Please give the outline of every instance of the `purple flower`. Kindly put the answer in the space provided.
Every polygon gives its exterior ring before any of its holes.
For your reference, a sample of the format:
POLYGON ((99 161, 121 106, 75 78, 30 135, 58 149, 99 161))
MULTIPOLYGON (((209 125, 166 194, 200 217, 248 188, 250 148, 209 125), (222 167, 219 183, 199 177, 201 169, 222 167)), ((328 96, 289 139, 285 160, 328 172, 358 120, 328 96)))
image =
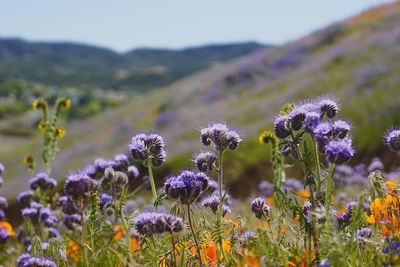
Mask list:
POLYGON ((351 128, 351 126, 349 122, 342 120, 338 120, 333 123, 333 128, 332 132, 334 137, 341 139, 342 139, 346 138, 351 128))
POLYGON ((258 189, 259 194, 265 197, 270 196, 271 196, 273 192, 274 186, 273 184, 267 181, 261 181, 259 184, 257 189, 258 189))
POLYGON ((332 126, 330 123, 326 122, 321 122, 314 130, 314 134, 317 141, 320 146, 320 149, 324 150, 325 145, 328 143, 332 135, 332 126))
POLYGON ((242 141, 238 133, 228 128, 226 124, 220 123, 215 123, 201 129, 201 143, 205 146, 209 146, 213 142, 218 151, 224 151, 227 147, 231 150, 236 150, 238 147, 240 142, 242 141))
POLYGON ((251 202, 251 210, 255 215, 256 217, 260 219, 264 217, 268 217, 270 210, 270 206, 267 204, 265 199, 258 197, 251 202))
POLYGON ((144 134, 139 134, 133 137, 131 142, 129 145, 129 149, 133 158, 140 161, 150 160, 153 166, 159 166, 165 161, 166 157, 166 153, 164 149, 165 145, 162 137, 159 135, 151 133, 147 134, 142 133, 144 134))
POLYGON ((54 189, 57 185, 57 181, 54 179, 49 177, 48 174, 44 173, 39 173, 33 177, 29 180, 29 185, 32 190, 36 190, 34 189, 39 188, 42 190, 50 190, 54 189))
POLYGON ((322 99, 318 102, 318 106, 320 111, 321 117, 325 115, 329 118, 334 118, 338 113, 340 108, 339 107, 338 103, 331 99, 322 99))
POLYGON ((138 215, 135 220, 136 224, 135 228, 140 235, 145 236, 156 234, 160 234, 166 232, 178 232, 183 230, 183 224, 182 219, 173 215, 169 214, 153 212, 145 212, 138 215))
POLYGON ((114 167, 113 165, 114 170, 119 171, 126 170, 129 165, 129 163, 128 156, 124 154, 119 154, 114 157, 115 165, 114 163, 114 167))
POLYGON ((335 164, 340 165, 346 163, 354 156, 355 152, 350 139, 344 139, 340 140, 334 140, 329 142, 326 146, 326 152, 328 161, 335 164))
POLYGON ((31 257, 22 265, 20 266, 29 267, 57 267, 56 263, 51 259, 50 258, 42 257, 31 257))
POLYGON ((62 208, 62 211, 66 214, 73 214, 78 212, 78 208, 76 206, 73 201, 66 196, 62 196, 58 198, 62 208))
POLYGON ((34 196, 34 192, 29 190, 30 191, 24 191, 18 194, 17 199, 20 204, 25 207, 29 206, 32 201, 34 196))
POLYGON ((10 237, 10 233, 7 230, 0 226, 0 244, 4 244, 8 239, 10 237))
MULTIPOLYGON (((214 214, 218 213, 217 212, 220 204, 220 200, 219 196, 214 194, 202 200, 201 204, 205 207, 210 207, 214 214)), ((230 208, 227 202, 225 205, 225 202, 222 206, 222 216, 225 216, 226 214, 231 212, 230 208)))
POLYGON ((32 258, 31 254, 29 253, 25 253, 21 255, 20 255, 17 260, 16 263, 18 267, 20 267, 24 266, 24 265, 28 260, 32 258))
POLYGON ((370 228, 362 228, 358 230, 357 231, 357 242, 364 242, 366 241, 371 237, 372 233, 372 229, 370 228))
POLYGON ((137 167, 132 165, 128 167, 127 172, 128 177, 129 181, 132 181, 139 177, 139 171, 137 167))
POLYGON ((48 234, 50 238, 59 238, 61 236, 59 232, 56 228, 52 227, 50 228, 48 228, 48 234))
POLYGON ((237 237, 238 240, 241 246, 241 247, 245 247, 248 242, 251 241, 255 241, 257 238, 258 237, 256 232, 252 231, 253 230, 249 230, 238 234, 237 237))
POLYGON ((313 132, 320 123, 321 123, 320 114, 316 112, 307 112, 306 117, 304 121, 306 131, 311 132, 313 132))
POLYGON ((294 178, 287 178, 284 183, 283 185, 283 189, 288 191, 292 191, 292 190, 296 191, 302 189, 303 187, 302 183, 298 180, 294 178))
POLYGON ((290 128, 297 131, 298 130, 299 130, 303 127, 305 120, 306 116, 308 112, 300 107, 296 107, 290 111, 289 116, 288 114, 289 120, 290 128))
POLYGON ((199 171, 204 172, 211 171, 215 162, 217 159, 217 157, 215 153, 207 151, 208 152, 203 152, 197 155, 194 160, 197 168, 199 171))
POLYGON ((5 218, 5 212, 2 210, 0 210, 0 220, 4 220, 5 218))
POLYGON ((77 203, 86 203, 88 200, 91 194, 96 190, 97 190, 98 184, 96 181, 87 176, 81 175, 77 174, 79 175, 73 175, 69 176, 65 183, 64 188, 64 192, 69 198, 77 203))
POLYGON ((105 193, 102 193, 99 198, 99 205, 100 209, 103 209, 107 204, 111 202, 112 196, 105 193))
POLYGON ((376 158, 373 158, 370 164, 367 169, 369 173, 377 170, 383 171, 384 170, 384 166, 382 162, 379 158, 375 157, 376 158))
POLYGON ((199 172, 195 172, 187 170, 188 171, 183 171, 177 176, 172 176, 167 179, 165 183, 165 191, 168 196, 172 198, 179 199, 182 204, 190 204, 199 198, 199 196, 208 188, 209 179, 205 173, 199 172))
POLYGON ((389 146, 390 149, 396 152, 400 151, 400 129, 396 128, 394 128, 387 131, 384 136, 384 143, 389 146))
POLYGON ((281 139, 285 139, 287 137, 291 135, 291 130, 289 126, 289 118, 288 116, 284 116, 280 115, 274 118, 274 131, 276 136, 281 139))
POLYGON ((81 225, 81 215, 77 214, 73 214, 71 215, 66 215, 64 218, 63 222, 66 227, 70 230, 74 230, 76 225, 81 225))
POLYGON ((0 209, 3 210, 7 208, 8 207, 8 203, 6 198, 1 196, 0 197, 0 209))
POLYGON ((4 172, 4 166, 1 162, 0 165, 0 177, 4 172))

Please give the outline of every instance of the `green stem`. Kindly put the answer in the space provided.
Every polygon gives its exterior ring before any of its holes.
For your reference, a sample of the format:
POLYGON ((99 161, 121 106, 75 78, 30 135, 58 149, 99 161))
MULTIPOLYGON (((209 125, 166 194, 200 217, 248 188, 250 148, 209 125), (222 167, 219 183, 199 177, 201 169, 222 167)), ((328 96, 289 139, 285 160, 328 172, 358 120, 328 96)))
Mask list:
POLYGON ((320 162, 318 150, 318 146, 317 142, 315 142, 313 135, 312 138, 311 137, 313 143, 314 153, 317 177, 317 191, 319 192, 321 188, 321 173, 320 162))
POLYGON ((326 210, 328 214, 329 212, 331 199, 332 189, 332 182, 333 184, 332 176, 335 165, 332 162, 329 167, 328 173, 326 179, 326 191, 325 200, 326 210))
POLYGON ((194 240, 197 252, 199 258, 200 266, 202 266, 202 260, 200 248, 198 243, 196 235, 194 231, 192 222, 190 209, 190 205, 188 203, 187 207, 188 219, 190 229, 194 240))
POLYGON ((84 217, 84 213, 82 211, 81 219, 82 229, 81 244, 83 249, 84 255, 84 266, 90 266, 89 261, 88 253, 86 243, 86 226, 84 217))
POLYGON ((171 234, 171 238, 172 252, 174 264, 175 267, 177 266, 177 262, 175 250, 175 244, 172 230, 170 233, 171 234))
MULTIPOLYGON (((120 205, 119 209, 119 213, 122 221, 125 233, 126 240, 126 244, 128 248, 129 254, 129 258, 131 265, 134 262, 132 253, 131 244, 130 233, 128 225, 125 217, 122 211, 122 205, 120 205)), ((128 190, 127 191, 127 186, 125 186, 124 191, 123 189, 121 200, 123 200, 125 201, 128 190)))
POLYGON ((157 199, 158 198, 156 189, 154 179, 152 168, 151 162, 149 158, 147 161, 147 166, 149 174, 151 187, 153 196, 153 200, 156 201, 157 199))
MULTIPOLYGON (((218 227, 222 226, 223 222, 223 210, 222 212, 223 204, 223 194, 222 190, 223 184, 223 150, 219 150, 218 153, 218 187, 220 199, 217 215, 218 216, 217 220, 218 224, 218 227)), ((220 253, 218 254, 222 255, 223 260, 224 259, 226 258, 225 253, 223 247, 221 232, 221 229, 218 229, 218 244, 220 253)), ((218 257, 219 262, 221 257, 218 257)))

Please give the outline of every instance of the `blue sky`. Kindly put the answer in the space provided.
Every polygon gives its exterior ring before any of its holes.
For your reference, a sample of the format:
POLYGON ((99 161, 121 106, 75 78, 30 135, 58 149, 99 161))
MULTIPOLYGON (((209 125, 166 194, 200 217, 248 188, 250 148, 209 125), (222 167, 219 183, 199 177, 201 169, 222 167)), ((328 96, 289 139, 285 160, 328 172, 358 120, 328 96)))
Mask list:
POLYGON ((120 51, 126 51, 132 48, 141 47, 159 47, 178 48, 208 43, 217 43, 252 40, 274 44, 280 44, 300 37, 329 24, 360 12, 369 7, 389 1, 379 0, 238 0, 80 0, 57 1, 53 0, 11 0, 0 3, 1 14, 0 21, 0 37, 19 37, 31 40, 60 41, 71 41, 98 45, 111 48, 120 51))

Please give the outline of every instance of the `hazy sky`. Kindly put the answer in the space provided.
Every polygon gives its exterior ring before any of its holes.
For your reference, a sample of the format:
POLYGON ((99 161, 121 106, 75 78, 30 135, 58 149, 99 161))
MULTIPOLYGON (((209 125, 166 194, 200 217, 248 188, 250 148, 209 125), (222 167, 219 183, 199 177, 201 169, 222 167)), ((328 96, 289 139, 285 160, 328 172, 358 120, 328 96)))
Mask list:
POLYGON ((69 41, 88 43, 112 48, 121 51, 144 46, 177 48, 202 44, 252 40, 268 43, 279 44, 299 37, 331 23, 357 13, 369 7, 388 1, 380 0, 223 0, 71 0, 64 1, 49 0, 10 0, 0 2, 1 15, 0 20, 0 37, 20 37, 32 40, 69 41))

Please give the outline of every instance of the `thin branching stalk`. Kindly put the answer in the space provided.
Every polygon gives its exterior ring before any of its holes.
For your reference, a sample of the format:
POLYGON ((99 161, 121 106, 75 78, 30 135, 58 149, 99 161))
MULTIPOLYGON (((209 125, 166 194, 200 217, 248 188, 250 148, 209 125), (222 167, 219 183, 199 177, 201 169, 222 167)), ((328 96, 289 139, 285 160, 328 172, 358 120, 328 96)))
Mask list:
POLYGON ((171 237, 172 254, 173 257, 174 267, 177 267, 177 261, 175 249, 175 243, 173 233, 174 232, 170 231, 171 237))

